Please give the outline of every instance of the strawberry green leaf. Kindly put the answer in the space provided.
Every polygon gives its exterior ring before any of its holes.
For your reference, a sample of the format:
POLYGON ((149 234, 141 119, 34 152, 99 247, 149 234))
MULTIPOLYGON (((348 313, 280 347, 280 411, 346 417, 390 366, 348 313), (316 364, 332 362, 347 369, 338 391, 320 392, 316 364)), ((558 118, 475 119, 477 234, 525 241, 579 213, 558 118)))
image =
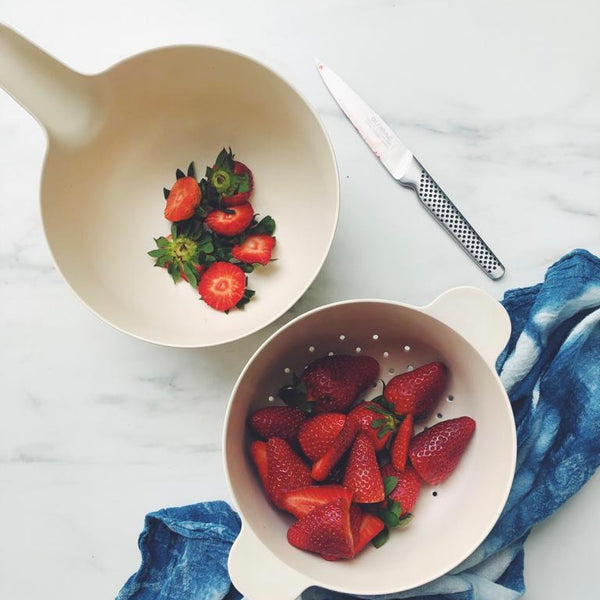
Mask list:
POLYGON ((394 476, 383 477, 384 490, 385 496, 388 496, 396 487, 398 483, 398 477, 394 476))
POLYGON ((384 527, 381 532, 374 537, 371 542, 375 548, 379 548, 387 542, 389 538, 389 529, 386 527, 384 527))
POLYGON ((253 234, 265 234, 272 235, 275 230, 276 225, 274 220, 271 216, 266 216, 257 223, 257 224, 249 228, 248 233, 253 234))
POLYGON ((179 281, 181 277, 181 273, 179 267, 172 263, 169 263, 168 267, 167 268, 169 274, 172 278, 175 284, 179 281))
POLYGON ((387 423, 387 419, 374 419, 371 424, 371 428, 376 429, 380 428, 381 427, 387 423))
POLYGON ((382 439, 385 435, 394 430, 393 429, 389 424, 387 424, 379 430, 377 434, 378 439, 382 439))
POLYGON ((157 238, 154 240, 159 249, 165 248, 169 246, 170 242, 166 237, 162 237, 157 238))
POLYGON ((401 503, 396 501, 391 500, 389 503, 389 508, 390 512, 398 517, 398 520, 400 520, 400 516, 402 512, 402 510, 401 503))
POLYGON ((383 521, 385 525, 391 528, 395 527, 399 525, 399 517, 394 513, 388 510, 379 510, 376 515, 383 521))
POLYGON ((251 264, 243 263, 238 263, 238 264, 242 270, 246 273, 250 273, 253 272, 254 268, 255 267, 251 264))
POLYGON ((163 250, 159 248, 157 249, 152 250, 146 253, 148 254, 148 255, 154 258, 157 258, 163 254, 163 250))
POLYGON ((170 193, 170 190, 166 188, 163 188, 163 192, 165 200, 167 199, 170 193))
POLYGON ((193 267, 192 267, 187 263, 183 265, 184 272, 188 281, 192 287, 196 288, 198 285, 197 273, 193 267))
POLYGON ((155 265, 155 266, 162 267, 166 267, 169 263, 169 258, 166 256, 162 256, 158 258, 157 259, 155 265))
POLYGON ((187 176, 191 177, 196 178, 195 165, 193 161, 189 164, 187 171, 187 176))
POLYGON ((178 230, 176 222, 175 224, 174 222, 171 226, 170 232, 173 239, 177 238, 178 236, 178 230))
POLYGON ((176 172, 176 177, 177 179, 181 179, 181 178, 185 177, 185 173, 179 169, 177 169, 176 172))

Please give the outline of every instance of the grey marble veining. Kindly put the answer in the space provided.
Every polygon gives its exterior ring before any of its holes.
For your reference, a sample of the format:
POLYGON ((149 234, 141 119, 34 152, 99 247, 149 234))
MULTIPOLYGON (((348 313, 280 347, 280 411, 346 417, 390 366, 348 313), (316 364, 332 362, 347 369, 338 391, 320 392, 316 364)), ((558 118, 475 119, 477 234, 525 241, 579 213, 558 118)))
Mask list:
MULTIPOLYGON (((2 19, 76 70, 93 74, 132 54, 157 46, 185 43, 213 44, 245 52, 279 71, 313 105, 330 135, 340 170, 341 208, 336 238, 321 272, 302 299, 274 324, 238 342, 210 349, 185 350, 157 347, 125 336, 96 318, 71 292, 53 265, 40 218, 38 196, 46 141, 37 122, 4 93, 0 93, 0 512, 6 517, 0 547, 0 598, 44 598, 51 588, 60 598, 99 600, 112 597, 140 562, 136 543, 145 513, 162 507, 230 496, 223 473, 221 432, 227 401, 236 378, 257 347, 282 324, 323 303, 352 298, 380 297, 424 305, 453 285, 477 285, 499 299, 507 289, 538 283, 548 265, 576 246, 600 254, 600 77, 597 35, 600 7, 592 0, 569 4, 533 0, 498 2, 411 0, 292 2, 230 0, 223 27, 223 3, 154 3, 106 1, 100 5, 64 0, 47 3, 23 0, 3 7, 2 19), (499 282, 488 281, 419 204, 414 195, 393 181, 365 146, 322 85, 313 63, 317 56, 339 73, 386 119, 507 266, 507 276, 499 282)), ((526 556, 527 599, 591 598, 598 589, 595 576, 599 534, 597 514, 600 481, 596 476, 575 498, 531 535, 526 556)))

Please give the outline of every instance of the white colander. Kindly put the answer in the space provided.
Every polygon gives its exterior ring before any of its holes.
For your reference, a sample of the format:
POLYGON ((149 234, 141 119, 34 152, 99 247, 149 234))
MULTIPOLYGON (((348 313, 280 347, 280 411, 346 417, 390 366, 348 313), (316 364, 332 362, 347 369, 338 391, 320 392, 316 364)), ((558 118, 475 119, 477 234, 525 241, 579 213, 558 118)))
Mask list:
MULTIPOLYGON (((475 288, 462 287, 449 290, 425 308, 380 300, 354 300, 324 306, 298 317, 270 337, 253 356, 238 379, 230 399, 224 430, 225 467, 232 495, 242 520, 242 530, 231 551, 228 568, 235 587, 249 600, 295 599, 304 589, 316 585, 349 594, 383 594, 407 590, 428 582, 454 568, 482 542, 497 520, 507 498, 513 478, 516 455, 516 433, 510 403, 493 365, 508 339, 511 325, 504 307, 489 295, 475 288), (249 458, 248 447, 251 438, 246 426, 248 416, 258 408, 274 402, 277 390, 290 381, 291 371, 299 374, 311 360, 329 353, 356 353, 374 356, 381 363, 383 380, 431 361, 440 360, 448 365, 450 374, 445 394, 428 422, 419 424, 419 429, 442 419, 468 415, 475 419, 478 427, 467 451, 451 478, 438 486, 423 486, 412 521, 406 529, 392 530, 388 543, 379 549, 369 547, 354 559, 328 562, 318 556, 290 546, 285 535, 293 518, 269 504, 249 458)), ((363 395, 366 399, 381 392, 380 386, 363 395)))

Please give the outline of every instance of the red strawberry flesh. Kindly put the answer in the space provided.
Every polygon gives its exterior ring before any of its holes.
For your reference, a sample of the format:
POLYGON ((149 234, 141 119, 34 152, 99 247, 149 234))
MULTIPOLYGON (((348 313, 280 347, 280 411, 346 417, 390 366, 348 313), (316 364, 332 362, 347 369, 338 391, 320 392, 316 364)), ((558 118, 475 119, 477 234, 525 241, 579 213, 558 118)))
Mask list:
POLYGON ((339 413, 324 413, 311 418, 303 422, 298 431, 298 441, 305 455, 313 462, 318 460, 325 454, 341 431, 346 420, 346 415, 339 413))
POLYGON ((268 475, 267 452, 267 447, 266 442, 257 440, 250 445, 250 452, 252 460, 258 472, 263 487, 266 491, 268 487, 268 475))
POLYGON ((220 261, 211 264, 201 277, 199 283, 198 290, 202 298, 208 305, 217 310, 222 311, 228 311, 236 305, 243 298, 246 286, 246 276, 240 267, 228 262, 220 261))
POLYGON ((410 441, 413 435, 413 416, 409 413, 404 419, 400 425, 391 446, 390 455, 391 461, 394 467, 399 471, 403 471, 406 465, 410 441))
POLYGON ((355 421, 346 418, 343 428, 335 439, 330 447, 324 455, 312 465, 312 476, 315 481, 324 481, 328 476, 336 464, 350 447, 357 433, 358 429, 355 421))
POLYGON ((408 464, 403 471, 396 470, 392 464, 388 463, 381 469, 381 473, 384 478, 389 477, 396 477, 398 480, 397 484, 388 497, 401 505, 401 516, 411 512, 416 504, 422 485, 422 480, 412 466, 408 464))
POLYGON ((350 522, 350 506, 345 498, 340 498, 332 502, 316 508, 293 524, 288 530, 287 537, 290 544, 301 549, 320 554, 329 560, 353 558, 354 552, 354 545, 350 522))
POLYGON ((253 207, 248 203, 245 203, 227 208, 223 210, 217 209, 208 213, 205 220, 206 225, 212 229, 214 233, 227 237, 232 237, 241 233, 247 229, 251 223, 254 215, 253 207))
POLYGON ((164 213, 165 218, 172 222, 176 222, 189 219, 193 216, 196 208, 201 203, 201 191, 198 183, 194 177, 183 177, 177 179, 169 193, 166 202, 164 213))
POLYGON ((394 405, 396 413, 400 415, 411 414, 416 418, 423 418, 431 412, 439 400, 447 381, 447 368, 442 362, 431 362, 413 370, 396 376, 389 381, 385 387, 384 392, 385 399, 394 405))
POLYGON ((314 509, 334 501, 340 498, 343 498, 350 504, 353 495, 352 491, 340 485, 314 485, 308 487, 298 488, 287 492, 283 494, 281 504, 283 509, 289 512, 298 518, 303 517, 314 509))
POLYGON ((377 379, 380 368, 379 364, 373 357, 367 356, 343 355, 329 355, 317 359, 308 365, 301 377, 307 389, 307 399, 316 403, 315 408, 316 412, 344 412, 349 409, 359 394, 377 379))
POLYGON ((268 482, 267 494, 276 506, 281 508, 284 495, 287 491, 312 485, 312 480, 309 468, 286 441, 280 438, 271 438, 266 442, 267 448, 268 482))
POLYGON ((370 541, 383 530, 385 526, 384 522, 378 517, 370 513, 361 511, 359 524, 356 532, 353 527, 354 553, 356 555, 361 552, 370 541))
POLYGON ((278 437, 290 442, 295 440, 299 428, 306 418, 306 414, 299 409, 287 406, 268 406, 258 410, 252 414, 249 420, 249 424, 252 430, 260 437, 265 440, 272 437, 278 437))
POLYGON ((415 469, 422 479, 431 485, 435 485, 445 480, 454 471, 475 431, 476 424, 472 418, 464 416, 458 418, 442 421, 416 435, 412 440, 409 449, 409 458, 415 469))
POLYGON ((242 262, 252 264, 258 264, 265 265, 269 263, 271 259, 273 249, 276 243, 275 237, 267 234, 251 234, 242 243, 234 246, 231 251, 233 257, 242 262))
POLYGON ((358 503, 374 503, 381 502, 385 498, 383 482, 378 464, 374 446, 369 437, 363 433, 359 433, 354 441, 349 457, 344 478, 343 485, 354 491, 354 501, 358 503))

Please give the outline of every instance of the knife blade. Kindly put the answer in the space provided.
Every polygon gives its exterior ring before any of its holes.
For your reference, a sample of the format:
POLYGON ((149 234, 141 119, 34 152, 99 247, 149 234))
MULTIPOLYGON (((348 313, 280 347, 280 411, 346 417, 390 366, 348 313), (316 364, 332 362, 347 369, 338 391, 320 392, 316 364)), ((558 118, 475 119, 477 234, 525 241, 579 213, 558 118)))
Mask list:
POLYGON ((327 88, 344 113, 373 152, 393 177, 403 186, 413 190, 422 204, 436 220, 452 237, 475 263, 493 280, 500 279, 505 273, 505 269, 501 262, 418 160, 380 116, 351 89, 346 82, 319 60, 316 60, 317 68, 327 88))

